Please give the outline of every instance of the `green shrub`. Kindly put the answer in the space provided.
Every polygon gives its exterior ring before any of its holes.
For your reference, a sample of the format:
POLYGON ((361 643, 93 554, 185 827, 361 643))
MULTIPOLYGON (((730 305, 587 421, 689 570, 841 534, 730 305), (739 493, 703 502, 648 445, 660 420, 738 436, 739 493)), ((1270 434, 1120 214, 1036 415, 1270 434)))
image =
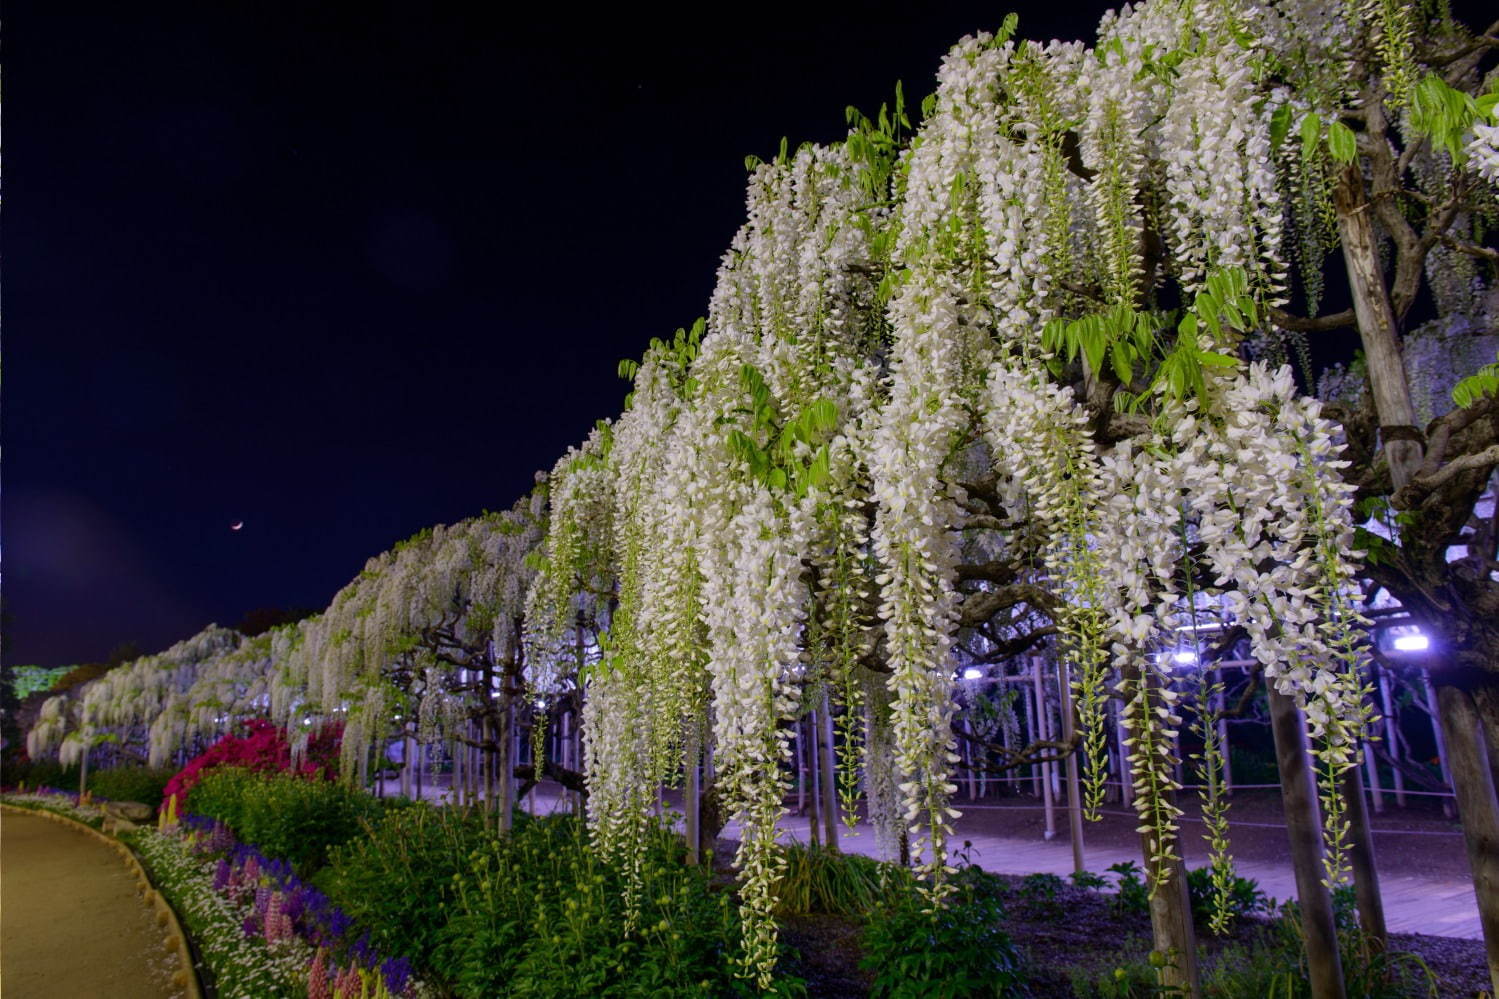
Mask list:
POLYGON ((124 766, 90 772, 88 779, 88 789, 97 797, 115 801, 139 802, 155 807, 161 804, 165 785, 172 775, 172 771, 153 769, 141 766, 124 766))
POLYGON ((377 799, 337 782, 308 779, 287 774, 256 773, 239 768, 213 768, 189 793, 187 810, 225 823, 241 841, 257 846, 265 856, 288 860, 303 877, 326 864, 328 851, 362 834, 362 822, 376 818, 382 809, 377 799))
MULTIPOLYGON (((1270 910, 1270 902, 1255 880, 1234 875, 1231 881, 1228 897, 1228 909, 1233 918, 1270 910)), ((1194 917, 1198 922, 1206 923, 1212 914, 1214 902, 1214 888, 1210 866, 1189 870, 1187 874, 1188 889, 1191 908, 1194 917)))
POLYGON ((1031 915, 1054 918, 1061 915, 1062 909, 1060 898, 1065 883, 1058 875, 1047 873, 1034 873, 1023 878, 1018 889, 1018 897, 1031 915))
POLYGON ((993 893, 976 889, 975 883, 962 881, 956 898, 928 913, 921 895, 914 887, 900 893, 896 901, 873 910, 863 938, 865 955, 861 965, 875 975, 870 995, 874 999, 950 999, 1024 996, 1024 980, 1019 967, 1019 959, 1008 936, 1000 928, 1003 913, 993 893))
POLYGON ((866 858, 814 846, 791 845, 783 849, 787 867, 776 888, 777 905, 774 913, 780 917, 813 913, 862 917, 884 902, 892 888, 904 887, 909 881, 909 874, 905 869, 866 858))
POLYGON ((1109 887, 1109 881, 1101 875, 1087 870, 1072 872, 1069 877, 1075 887, 1088 890, 1103 890, 1109 887))
MULTIPOLYGON (((1231 944, 1202 965, 1201 978, 1205 999, 1311 999, 1311 987, 1296 904, 1288 902, 1273 921, 1244 944, 1231 944)), ((1343 929, 1338 932, 1346 995, 1363 999, 1409 999, 1438 996, 1435 977, 1416 954, 1383 951, 1358 929, 1343 929)), ((1121 954, 1117 966, 1104 974, 1078 973, 1073 976, 1073 992, 1084 999, 1139 999, 1180 994, 1158 985, 1158 955, 1151 961, 1133 960, 1121 954)))
POLYGON ((1133 861, 1124 861, 1109 866, 1107 870, 1118 875, 1118 891, 1113 905, 1117 914, 1145 914, 1149 912, 1149 891, 1143 878, 1143 869, 1133 861))
MULTIPOLYGON (((712 888, 709 871, 684 865, 680 841, 661 832, 653 834, 638 865, 638 908, 632 919, 624 902, 625 874, 599 861, 589 848, 582 822, 568 815, 531 821, 521 815, 508 839, 492 838, 465 860, 453 914, 442 931, 435 966, 449 976, 452 989, 460 997, 681 997, 751 995, 748 985, 733 976, 741 931, 732 897, 712 888)), ((795 990, 795 981, 781 984, 782 995, 795 990)))
POLYGON ((369 826, 367 833, 330 850, 328 866, 316 874, 315 885, 357 923, 370 929, 374 943, 381 952, 405 955, 421 967, 430 967, 438 936, 457 897, 455 878, 466 875, 470 856, 490 839, 481 813, 419 805, 390 809, 369 826))
POLYGON ((17 786, 23 784, 29 789, 34 790, 39 787, 49 787, 67 791, 78 791, 81 770, 76 767, 64 767, 55 760, 43 760, 14 763, 7 762, 4 769, 3 782, 5 786, 17 786))

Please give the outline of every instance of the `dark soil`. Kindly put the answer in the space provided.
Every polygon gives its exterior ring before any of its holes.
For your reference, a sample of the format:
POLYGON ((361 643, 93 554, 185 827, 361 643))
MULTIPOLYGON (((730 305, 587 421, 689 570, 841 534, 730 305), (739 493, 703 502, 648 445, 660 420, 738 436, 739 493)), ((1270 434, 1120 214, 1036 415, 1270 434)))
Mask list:
MULTIPOLYGON (((1096 981, 1123 964, 1146 961, 1151 949, 1151 927, 1146 913, 1117 913, 1113 895, 1065 885, 1050 899, 1026 888, 1021 877, 996 876, 1005 886, 1006 919, 1004 927, 1022 957, 1033 999, 1072 999, 1075 981, 1096 981)), ((854 918, 812 914, 784 920, 782 938, 792 954, 784 969, 806 981, 811 999, 862 999, 867 996, 873 975, 860 968, 862 923, 854 918)), ((1437 995, 1443 998, 1476 997, 1488 984, 1482 941, 1399 933, 1391 937, 1391 951, 1412 954, 1433 971, 1437 995)), ((1198 927, 1200 960, 1209 967, 1227 946, 1251 947, 1271 932, 1265 918, 1240 919, 1234 932, 1227 938, 1213 937, 1204 925, 1198 927)))

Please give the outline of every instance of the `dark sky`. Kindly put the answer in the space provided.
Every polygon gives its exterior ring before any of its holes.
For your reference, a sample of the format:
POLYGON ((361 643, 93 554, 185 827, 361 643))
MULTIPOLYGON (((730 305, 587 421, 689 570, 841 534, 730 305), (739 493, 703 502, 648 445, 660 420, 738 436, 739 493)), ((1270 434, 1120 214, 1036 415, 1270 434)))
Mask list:
MULTIPOLYGON (((375 554, 422 527, 509 505, 563 450, 623 403, 616 362, 705 312, 718 260, 743 216, 744 155, 773 156, 781 139, 837 140, 846 104, 874 110, 901 78, 914 104, 931 89, 941 54, 964 33, 996 27, 1007 7, 990 4, 705 6, 658 21, 631 5, 603 20, 575 5, 534 5, 557 16, 474 15, 465 4, 116 4, 94 10, 48 0, 7 4, 3 445, 4 654, 10 662, 54 665, 99 659, 124 639, 155 651, 212 621, 230 625, 255 606, 321 606, 375 554)), ((1022 35, 1090 39, 1104 4, 1023 4, 1022 35)))
MULTIPOLYGON (((781 136, 828 141, 841 137, 846 104, 875 108, 901 78, 914 101, 931 90, 940 55, 964 33, 996 26, 1004 11, 989 4, 907 5, 898 13, 797 4, 714 8, 654 22, 632 7, 604 22, 557 4, 555 19, 481 18, 460 5, 360 4, 356 14, 324 4, 129 4, 98 11, 38 0, 7 5, 4 324, 3 534, 6 659, 54 665, 99 659, 124 639, 154 651, 212 621, 231 625, 254 606, 323 606, 369 557, 422 527, 509 505, 564 449, 623 403, 616 362, 705 312, 718 260, 743 216, 744 155, 773 156, 781 136)), ((1027 35, 1091 37, 1102 3, 1069 18, 1022 17, 1027 35)))

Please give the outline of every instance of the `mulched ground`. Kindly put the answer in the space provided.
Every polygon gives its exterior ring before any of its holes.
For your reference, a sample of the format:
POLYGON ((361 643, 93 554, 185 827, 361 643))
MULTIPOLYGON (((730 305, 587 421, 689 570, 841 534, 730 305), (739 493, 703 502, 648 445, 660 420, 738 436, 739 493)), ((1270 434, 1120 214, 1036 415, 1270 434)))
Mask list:
MULTIPOLYGON (((1035 999, 1067 999, 1075 994, 1071 983, 1077 974, 1095 979, 1125 962, 1145 960, 1152 946, 1148 915, 1116 913, 1111 895, 1065 886, 1054 900, 1037 900, 1023 892, 1020 877, 1000 877, 1012 887, 1006 901, 1005 929, 1026 962, 1035 999)), ((867 996, 871 975, 859 968, 861 927, 857 921, 837 916, 807 915, 786 921, 782 938, 798 956, 788 970, 807 981, 810 996, 843 999, 867 996)), ((1443 815, 1439 801, 1412 796, 1406 808, 1389 807, 1384 815, 1371 817, 1376 829, 1413 831, 1413 835, 1377 835, 1376 852, 1381 869, 1419 870, 1437 877, 1469 877, 1467 859, 1457 823, 1443 815)), ((1437 977, 1437 994, 1441 999, 1475 997, 1489 985, 1482 941, 1412 934, 1392 934, 1392 950, 1417 955, 1437 977)), ((1284 863, 1286 839, 1278 790, 1244 790, 1234 795, 1231 824, 1234 855, 1243 859, 1284 863)), ((1044 815, 1029 795, 990 797, 978 803, 996 807, 967 810, 964 829, 1015 839, 1041 838, 1044 815)), ((1085 827, 1085 841, 1099 846, 1130 847, 1139 845, 1133 816, 1115 813, 1085 827)), ((1208 964, 1229 944, 1249 945, 1266 927, 1262 919, 1243 920, 1228 940, 1218 939, 1199 926, 1200 958, 1208 964)), ((1184 795, 1184 846, 1190 867, 1200 865, 1206 856, 1196 836, 1194 796, 1184 795)), ((1065 840, 1067 829, 1065 810, 1057 810, 1058 836, 1065 840)), ((732 844, 727 844, 719 858, 732 857, 732 844)), ((1107 810, 1124 812, 1116 802, 1107 810)), ((968 805, 961 795, 955 805, 968 805)))
MULTIPOLYGON (((1075 975, 1092 979, 1109 974, 1124 961, 1144 961, 1150 950, 1151 933, 1148 915, 1115 913, 1112 896, 1066 886, 1050 901, 1027 897, 1020 878, 1000 877, 1009 886, 1004 927, 1025 962, 1033 999, 1071 999, 1075 975)), ((787 970, 806 980, 812 999, 862 999, 867 996, 871 975, 859 968, 861 927, 857 921, 837 916, 811 915, 791 918, 783 924, 783 939, 798 955, 787 970)), ((1482 941, 1397 933, 1391 937, 1392 950, 1418 955, 1436 975, 1437 995, 1444 999, 1476 996, 1489 984, 1482 941)), ((1260 919, 1243 919, 1234 934, 1226 939, 1213 937, 1202 927, 1198 927, 1200 958, 1209 963, 1229 944, 1249 945, 1267 925, 1260 919)))

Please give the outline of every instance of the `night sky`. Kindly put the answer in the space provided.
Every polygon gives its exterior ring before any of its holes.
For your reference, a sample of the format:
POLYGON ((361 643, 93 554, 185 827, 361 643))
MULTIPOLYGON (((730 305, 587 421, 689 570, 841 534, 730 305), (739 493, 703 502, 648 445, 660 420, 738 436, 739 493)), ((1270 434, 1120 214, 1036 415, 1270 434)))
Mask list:
MULTIPOLYGON (((846 104, 873 111, 901 78, 913 104, 931 90, 941 54, 964 33, 996 27, 1008 6, 916 3, 884 14, 856 5, 716 5, 658 22, 631 7, 603 21, 557 4, 555 20, 484 19, 463 5, 127 4, 96 11, 33 0, 7 5, 5 83, 3 521, 5 652, 8 662, 56 665, 98 660, 125 639, 153 652, 213 621, 230 625, 256 606, 322 606, 370 557, 423 527, 507 506, 597 419, 617 414, 625 391, 616 363, 705 312, 718 261, 743 217, 744 156, 773 156, 781 139, 831 141, 843 135, 846 104)), ((1022 35, 1091 39, 1103 3, 1022 6, 1022 35)))

